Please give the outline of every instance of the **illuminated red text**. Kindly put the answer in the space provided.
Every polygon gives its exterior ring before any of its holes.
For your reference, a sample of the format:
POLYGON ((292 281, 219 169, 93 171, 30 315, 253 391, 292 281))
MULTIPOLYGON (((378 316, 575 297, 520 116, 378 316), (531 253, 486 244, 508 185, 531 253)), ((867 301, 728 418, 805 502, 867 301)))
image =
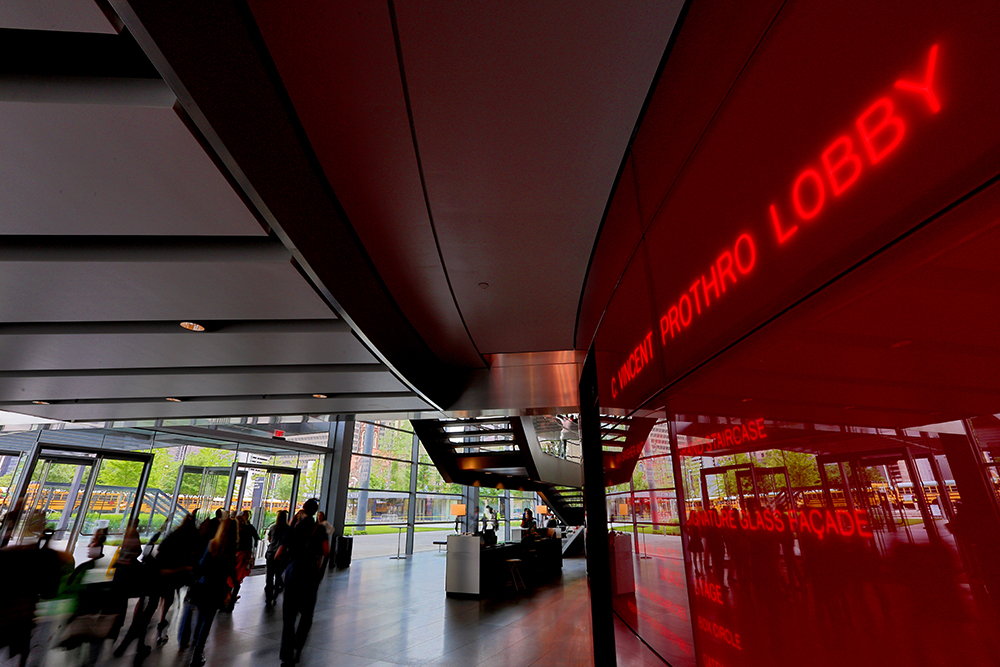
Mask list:
POLYGON ((712 451, 737 446, 743 443, 767 438, 763 417, 754 420, 735 425, 725 430, 713 433, 704 441, 680 450, 681 455, 690 456, 700 456, 712 451))
MULTIPOLYGON (((906 123, 898 111, 891 96, 887 95, 878 99, 861 112, 854 122, 854 127, 835 139, 820 153, 821 168, 807 167, 794 179, 791 191, 791 208, 794 216, 779 210, 778 205, 773 203, 768 207, 771 225, 779 245, 789 240, 800 229, 796 221, 809 221, 819 215, 828 201, 827 188, 831 191, 833 197, 838 197, 857 181, 865 169, 862 154, 871 166, 876 165, 898 148, 906 133, 906 123)), ((893 87, 902 92, 920 95, 932 113, 937 113, 942 107, 933 87, 938 45, 934 45, 930 51, 922 80, 916 82, 900 78, 893 87)))
POLYGON ((660 319, 661 343, 666 344, 668 335, 672 339, 690 326, 695 317, 700 316, 724 295, 742 277, 750 273, 756 262, 756 248, 752 237, 745 232, 737 238, 732 250, 727 249, 723 251, 701 276, 697 278, 660 319))
POLYGON ((696 596, 702 597, 718 604, 723 604, 721 589, 721 585, 707 582, 700 579, 695 579, 694 584, 694 591, 696 596))
POLYGON ((612 396, 616 397, 619 390, 624 388, 627 384, 633 380, 636 376, 653 358, 652 332, 649 332, 640 344, 633 350, 619 370, 618 375, 618 387, 615 386, 615 379, 612 377, 612 396))
POLYGON ((830 534, 845 537, 857 536, 863 538, 872 538, 867 512, 858 508, 852 512, 840 509, 834 511, 814 509, 804 510, 793 510, 786 513, 768 510, 737 513, 725 511, 719 512, 696 510, 691 512, 689 523, 693 525, 735 530, 737 526, 744 530, 754 531, 811 533, 820 539, 830 534))
POLYGON ((741 644, 740 635, 727 628, 698 615, 697 619, 699 628, 704 631, 729 644, 738 650, 742 650, 741 644))

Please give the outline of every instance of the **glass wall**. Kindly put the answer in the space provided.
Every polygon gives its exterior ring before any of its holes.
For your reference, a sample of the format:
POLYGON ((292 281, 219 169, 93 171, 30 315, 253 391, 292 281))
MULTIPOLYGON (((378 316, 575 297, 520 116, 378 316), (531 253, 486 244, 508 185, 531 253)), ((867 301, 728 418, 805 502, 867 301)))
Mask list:
POLYGON ((324 454, 296 450, 292 442, 288 447, 253 445, 220 438, 197 437, 133 428, 74 427, 0 433, 0 451, 4 451, 0 481, 5 506, 16 498, 25 466, 34 465, 30 480, 24 481, 24 500, 21 520, 5 541, 16 543, 47 529, 53 531, 52 546, 83 552, 77 555, 85 561, 86 544, 97 529, 109 530, 109 548, 120 545, 126 518, 135 509, 142 540, 175 527, 190 513, 202 521, 220 509, 251 510, 251 520, 262 535, 273 522, 279 509, 290 509, 294 492, 297 503, 319 494, 322 481, 324 454), (150 471, 144 490, 139 488, 143 463, 127 457, 137 452, 151 456, 150 471), (39 454, 31 463, 37 445, 39 454))
POLYGON ((439 550, 433 542, 445 540, 448 532, 454 530, 455 523, 450 506, 462 503, 462 486, 445 482, 422 447, 418 445, 416 462, 414 456, 415 437, 408 420, 387 421, 357 421, 353 440, 347 516, 345 520, 346 533, 355 536, 353 558, 395 555, 397 550, 405 554, 407 536, 411 534, 413 552, 439 550))

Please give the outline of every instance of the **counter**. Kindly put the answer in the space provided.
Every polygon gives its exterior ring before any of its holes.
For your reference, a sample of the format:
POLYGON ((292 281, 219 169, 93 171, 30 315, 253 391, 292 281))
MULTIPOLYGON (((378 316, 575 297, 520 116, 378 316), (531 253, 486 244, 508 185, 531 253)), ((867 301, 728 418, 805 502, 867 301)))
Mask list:
POLYGON ((500 544, 490 547, 481 546, 479 536, 451 535, 448 539, 448 547, 446 577, 446 594, 454 596, 494 597, 504 595, 508 589, 506 585, 510 577, 508 559, 520 559, 519 570, 526 585, 530 588, 558 578, 562 568, 562 541, 558 539, 543 539, 524 542, 500 544))

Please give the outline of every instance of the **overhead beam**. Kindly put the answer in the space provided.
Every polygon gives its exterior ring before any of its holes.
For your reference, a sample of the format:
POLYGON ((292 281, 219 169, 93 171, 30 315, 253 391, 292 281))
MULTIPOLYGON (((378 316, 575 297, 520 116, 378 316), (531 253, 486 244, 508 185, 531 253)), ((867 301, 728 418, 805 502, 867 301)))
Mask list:
POLYGON ((291 262, 291 252, 277 238, 258 236, 176 236, 44 235, 0 235, 0 262, 132 262, 139 263, 162 262, 291 262))
POLYGON ((112 377, 213 375, 314 374, 374 373, 389 374, 389 370, 381 364, 292 364, 284 365, 276 365, 234 366, 151 367, 147 368, 81 369, 57 369, 0 371, 0 379, 41 378, 112 377))
POLYGON ((117 34, 83 33, 2 28, 0 32, 0 101, 14 102, 92 104, 171 108, 177 99, 128 32, 117 34))
MULTIPOLYGON (((177 403, 205 403, 231 401, 303 400, 314 401, 320 406, 326 400, 344 398, 363 400, 368 399, 392 399, 417 397, 414 392, 386 391, 388 392, 345 392, 325 394, 326 398, 317 398, 311 394, 272 394, 236 395, 191 396, 171 396, 178 399, 177 403)), ((15 401, 0 401, 0 406, 4 407, 31 406, 34 410, 39 404, 54 406, 69 405, 146 404, 166 401, 166 396, 150 397, 85 398, 46 401, 42 404, 27 400, 15 401)))
POLYGON ((161 334, 196 336, 209 336, 223 334, 306 333, 351 333, 350 327, 341 319, 250 320, 200 320, 196 323, 205 327, 205 331, 196 332, 183 328, 178 321, 140 321, 60 322, 0 322, 0 336, 49 335, 126 335, 161 334))
POLYGON ((466 471, 472 471, 505 468, 525 468, 524 456, 520 451, 515 452, 501 452, 484 454, 480 453, 474 454, 455 454, 455 459, 458 469, 466 471))

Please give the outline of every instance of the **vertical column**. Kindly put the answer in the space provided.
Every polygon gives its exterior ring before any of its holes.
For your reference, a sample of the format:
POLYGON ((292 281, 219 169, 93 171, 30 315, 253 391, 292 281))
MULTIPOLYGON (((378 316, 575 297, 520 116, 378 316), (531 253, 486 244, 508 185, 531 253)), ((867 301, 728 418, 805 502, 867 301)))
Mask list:
POLYGON ((586 518, 586 540, 593 637, 594 664, 604 667, 617 667, 612 590, 610 576, 610 563, 602 445, 595 349, 591 346, 583 366, 580 384, 580 428, 584 483, 584 498, 586 518))
POLYGON ((331 451, 325 454, 324 467, 324 476, 321 497, 323 506, 329 520, 334 527, 334 537, 343 536, 348 502, 348 488, 350 480, 351 452, 354 436, 355 421, 353 417, 345 417, 331 423, 327 446, 331 451))
POLYGON ((913 484, 914 494, 928 537, 932 543, 936 542, 940 540, 933 517, 930 511, 924 491, 922 481, 911 453, 905 445, 903 451, 904 459, 911 479, 913 484))
POLYGON ((976 581, 981 581, 995 610, 1000 609, 997 599, 1000 588, 1000 561, 995 557, 1000 551, 1000 507, 992 484, 985 473, 982 453, 976 441, 976 432, 968 420, 963 420, 966 434, 940 433, 940 442, 962 499, 957 504, 953 526, 953 532, 971 575, 974 594, 977 588, 976 581))
POLYGON ((478 520, 479 491, 479 487, 469 486, 465 486, 463 492, 463 502, 466 506, 466 515, 462 522, 464 527, 463 532, 474 533, 476 530, 476 524, 478 520))
POLYGON ((509 489, 505 489, 503 498, 504 506, 504 515, 505 519, 504 524, 504 542, 511 542, 511 511, 512 507, 511 502, 511 497, 509 489))
POLYGON ((365 428, 362 445, 362 453, 366 456, 361 460, 358 485, 360 489, 358 499, 357 522, 357 528, 365 528, 367 517, 367 508, 369 492, 371 469, 371 462, 370 455, 372 454, 374 441, 374 424, 368 423, 365 428))
POLYGON ((412 555, 414 543, 415 531, 416 501, 417 503, 416 492, 418 473, 419 447, 420 443, 418 437, 414 432, 412 441, 411 460, 412 462, 411 467, 407 521, 407 529, 405 555, 412 555))

